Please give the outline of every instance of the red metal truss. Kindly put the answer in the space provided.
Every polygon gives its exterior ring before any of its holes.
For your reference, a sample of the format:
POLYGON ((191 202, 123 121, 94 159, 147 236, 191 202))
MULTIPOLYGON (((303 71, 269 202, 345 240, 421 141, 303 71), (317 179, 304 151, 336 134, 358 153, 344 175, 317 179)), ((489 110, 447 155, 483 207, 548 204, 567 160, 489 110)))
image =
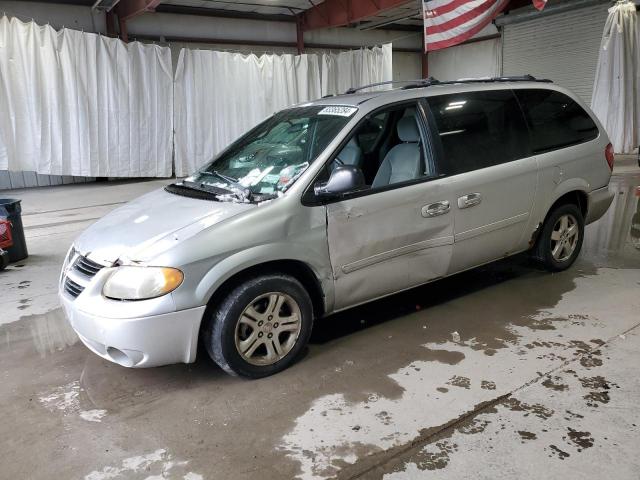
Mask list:
POLYGON ((130 19, 145 12, 152 11, 160 4, 162 0, 120 0, 114 10, 120 21, 125 21, 130 19))
POLYGON ((328 28, 348 25, 348 24, 359 21, 390 9, 415 2, 415 0, 326 0, 322 3, 318 4, 307 10, 299 14, 302 29, 306 31, 323 28, 328 28))

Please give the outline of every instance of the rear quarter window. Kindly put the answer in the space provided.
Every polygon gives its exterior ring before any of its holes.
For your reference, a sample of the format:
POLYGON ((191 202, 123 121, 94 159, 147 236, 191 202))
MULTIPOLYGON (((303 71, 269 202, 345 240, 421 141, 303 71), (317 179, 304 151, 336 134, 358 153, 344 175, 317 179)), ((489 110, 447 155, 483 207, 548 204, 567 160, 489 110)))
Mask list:
POLYGON ((534 154, 546 152, 586 142, 595 139, 598 135, 598 128, 586 111, 572 99, 563 93, 551 90, 539 89, 516 89, 515 93, 521 105, 530 128, 532 150, 534 154))
POLYGON ((501 164, 529 156, 529 133, 518 102, 511 90, 483 90, 479 91, 428 97, 427 101, 437 129, 436 136, 440 141, 442 149, 439 170, 451 174, 457 174, 501 164))

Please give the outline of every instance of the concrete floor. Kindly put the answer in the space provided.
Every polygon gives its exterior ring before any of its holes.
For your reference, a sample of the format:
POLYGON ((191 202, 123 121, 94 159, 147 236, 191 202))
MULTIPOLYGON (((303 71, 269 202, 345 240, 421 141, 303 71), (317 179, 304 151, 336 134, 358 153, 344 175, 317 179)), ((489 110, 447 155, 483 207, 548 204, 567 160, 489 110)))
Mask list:
POLYGON ((80 344, 59 310, 56 292, 59 269, 71 240, 87 225, 122 202, 168 182, 164 181, 78 185, 2 193, 22 198, 30 257, 0 274, 0 479, 198 479, 383 478, 389 479, 428 478, 640 478, 637 441, 640 432, 640 250, 640 173, 631 162, 611 179, 617 195, 606 217, 588 228, 581 258, 568 272, 552 275, 539 270, 523 257, 506 260, 319 321, 306 356, 289 371, 255 382, 226 376, 202 354, 195 364, 140 370, 126 369, 100 359, 80 344))

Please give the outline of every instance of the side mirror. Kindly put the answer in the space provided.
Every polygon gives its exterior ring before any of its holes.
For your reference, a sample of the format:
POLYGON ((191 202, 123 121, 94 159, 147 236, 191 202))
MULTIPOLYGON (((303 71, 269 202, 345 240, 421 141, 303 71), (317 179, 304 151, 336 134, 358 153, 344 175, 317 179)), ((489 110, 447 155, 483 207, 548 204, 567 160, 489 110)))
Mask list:
POLYGON ((314 187, 314 192, 317 197, 322 198, 331 198, 347 192, 360 189, 365 186, 365 180, 362 172, 358 167, 347 165, 342 165, 335 168, 332 172, 328 181, 317 183, 314 187))

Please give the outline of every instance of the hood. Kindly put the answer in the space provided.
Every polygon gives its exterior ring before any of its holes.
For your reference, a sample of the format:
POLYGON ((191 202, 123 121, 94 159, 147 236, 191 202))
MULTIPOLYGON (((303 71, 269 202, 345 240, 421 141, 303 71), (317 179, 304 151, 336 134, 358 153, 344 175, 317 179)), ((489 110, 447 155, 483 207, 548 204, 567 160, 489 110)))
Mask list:
POLYGON ((195 199, 170 193, 160 189, 138 198, 111 212, 86 229, 74 242, 75 249, 81 254, 90 258, 96 262, 110 264, 118 260, 125 262, 145 262, 179 242, 194 235, 207 228, 254 207, 256 205, 195 199))

